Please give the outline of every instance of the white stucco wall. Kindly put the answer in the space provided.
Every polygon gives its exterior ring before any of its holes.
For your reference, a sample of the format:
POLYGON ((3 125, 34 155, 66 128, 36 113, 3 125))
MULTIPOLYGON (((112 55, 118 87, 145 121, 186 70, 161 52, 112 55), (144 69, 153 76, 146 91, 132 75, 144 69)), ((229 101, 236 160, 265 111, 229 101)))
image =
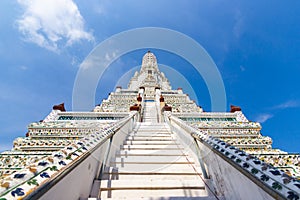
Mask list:
POLYGON ((218 155, 212 151, 206 146, 200 142, 198 142, 201 151, 201 155, 205 155, 202 158, 206 168, 209 176, 212 181, 211 183, 218 195, 223 196, 229 200, 248 200, 259 199, 264 200, 275 199, 272 197, 260 187, 234 167, 223 159, 218 155))
MULTIPOLYGON (((208 176, 207 182, 211 191, 224 199, 231 200, 251 200, 255 199, 260 200, 264 200, 275 199, 250 179, 229 163, 221 157, 214 152, 208 147, 199 141, 197 141, 199 151, 197 149, 193 137, 185 130, 173 122, 171 122, 172 130, 183 143, 185 143, 185 146, 190 148, 190 151, 192 151, 194 156, 200 155, 200 160, 202 161, 204 170, 203 174, 206 172, 208 176)), ((201 165, 198 166, 201 167, 201 165)))
MULTIPOLYGON (((46 192, 40 199, 41 200, 78 200, 79 198, 83 198, 87 199, 90 194, 94 179, 98 176, 102 164, 106 156, 106 152, 109 144, 109 140, 104 143, 82 162, 77 166, 57 183, 46 192)), ((132 125, 133 121, 131 120, 118 131, 114 136, 109 156, 107 162, 109 162, 116 152, 120 147, 128 133, 132 129, 132 125)))

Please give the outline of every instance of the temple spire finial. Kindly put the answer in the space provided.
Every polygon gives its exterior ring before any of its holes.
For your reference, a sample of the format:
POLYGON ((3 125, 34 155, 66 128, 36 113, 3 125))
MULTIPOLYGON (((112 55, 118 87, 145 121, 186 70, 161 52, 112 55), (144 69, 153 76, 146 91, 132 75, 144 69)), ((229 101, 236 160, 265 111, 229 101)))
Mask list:
POLYGON ((141 71, 143 71, 148 72, 149 70, 154 71, 159 71, 158 68, 156 56, 149 50, 148 50, 146 54, 143 56, 142 63, 141 71))

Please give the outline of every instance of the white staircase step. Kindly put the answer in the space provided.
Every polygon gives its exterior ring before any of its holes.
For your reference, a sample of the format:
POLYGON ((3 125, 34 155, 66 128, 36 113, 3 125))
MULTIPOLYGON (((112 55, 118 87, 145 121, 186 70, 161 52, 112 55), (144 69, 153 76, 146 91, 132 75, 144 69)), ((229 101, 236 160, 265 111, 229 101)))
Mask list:
MULTIPOLYGON (((165 190, 167 189, 163 189, 161 190, 115 190, 101 191, 101 200, 106 199, 138 200, 140 199, 145 200, 202 200, 202 196, 204 200, 208 199, 207 198, 207 193, 205 190, 193 189, 171 189, 165 190)), ((211 198, 207 200, 216 200, 216 198, 211 198)))
POLYGON ((130 156, 124 157, 126 156, 120 156, 122 157, 117 157, 111 161, 114 162, 189 162, 187 161, 193 162, 193 160, 191 157, 185 156, 130 156))
POLYGON ((145 136, 147 135, 139 136, 141 135, 136 135, 134 136, 129 136, 125 139, 130 140, 149 140, 147 141, 152 140, 171 140, 175 141, 174 140, 170 135, 166 136, 151 135, 145 136))
POLYGON ((136 179, 145 180, 143 179, 152 180, 158 180, 162 181, 169 180, 178 180, 178 176, 185 180, 196 180, 201 181, 199 175, 197 174, 185 175, 177 173, 178 174, 166 174, 158 175, 160 174, 146 175, 139 175, 129 174, 125 175, 119 174, 104 174, 103 179, 104 180, 108 179, 109 180, 138 180, 136 179))
POLYGON ((190 161, 181 161, 173 160, 167 161, 169 160, 165 161, 161 160, 153 161, 149 160, 146 160, 142 161, 115 161, 109 162, 113 165, 117 165, 116 166, 120 164, 121 164, 123 168, 124 165, 128 165, 139 164, 144 165, 161 164, 179 164, 177 165, 181 164, 184 165, 189 164, 193 164, 196 162, 190 161))
POLYGON ((151 144, 151 145, 159 144, 170 145, 168 144, 181 145, 178 142, 174 141, 136 141, 132 140, 134 141, 127 141, 129 140, 125 141, 124 140, 124 144, 136 144, 143 145, 147 145, 151 144))
POLYGON ((135 129, 148 129, 152 127, 153 127, 157 130, 159 129, 166 130, 170 130, 167 124, 165 123, 153 123, 145 122, 141 122, 141 123, 136 125, 134 128, 135 129))
POLYGON ((141 150, 145 149, 145 150, 149 149, 156 150, 162 149, 169 150, 184 150, 184 147, 178 147, 177 145, 173 146, 175 145, 124 145, 119 149, 124 150, 141 150))
POLYGON ((184 173, 184 172, 188 173, 192 173, 196 172, 200 173, 200 169, 198 166, 198 168, 190 164, 147 164, 149 165, 143 164, 145 165, 139 164, 123 164, 119 163, 114 165, 114 171, 125 172, 153 172, 172 173, 176 172, 180 173, 184 173))
POLYGON ((140 155, 138 154, 146 155, 150 155, 148 154, 155 155, 184 155, 188 153, 179 149, 177 150, 167 150, 163 149, 159 150, 153 150, 149 149, 145 150, 137 150, 131 149, 129 150, 121 150, 119 154, 122 155, 140 155))
POLYGON ((110 198, 125 198, 131 199, 135 198, 156 197, 180 197, 178 196, 184 197, 191 196, 207 196, 203 182, 196 180, 163 180, 165 181, 157 180, 110 180, 106 181, 101 181, 101 199, 110 198))
POLYGON ((131 190, 136 189, 134 190, 145 189, 179 189, 183 188, 190 189, 200 189, 198 190, 204 189, 205 186, 201 179, 191 180, 183 180, 185 179, 177 180, 164 180, 164 181, 153 179, 155 180, 148 180, 150 179, 142 180, 138 179, 134 180, 102 180, 101 183, 101 190, 113 190, 122 189, 122 190, 126 189, 131 190))
POLYGON ((138 137, 129 137, 128 136, 127 141, 133 141, 131 140, 136 141, 177 141, 171 137, 165 138, 167 137, 160 138, 162 137, 140 137, 136 136, 138 137))
POLYGON ((140 176, 144 178, 143 174, 144 175, 150 175, 148 176, 155 175, 176 175, 174 176, 183 175, 194 175, 198 176, 202 174, 197 171, 193 170, 193 171, 158 171, 152 171, 146 172, 148 171, 142 172, 128 172, 117 169, 117 168, 110 167, 102 174, 108 174, 113 175, 111 174, 118 175, 136 175, 140 176))
MULTIPOLYGON (((176 200, 225 200, 225 198, 223 197, 219 197, 217 198, 213 196, 206 196, 205 194, 201 194, 197 195, 198 191, 191 191, 190 195, 193 195, 191 196, 184 196, 181 194, 177 192, 180 196, 170 196, 170 193, 167 197, 162 194, 164 193, 161 193, 160 197, 159 195, 155 195, 154 197, 154 192, 151 193, 151 190, 148 197, 142 196, 144 197, 139 197, 135 194, 130 195, 130 197, 123 197, 119 195, 120 191, 113 191, 113 195, 114 195, 113 199, 117 200, 129 200, 127 199, 134 200, 176 200), (200 195, 204 195, 205 196, 200 196, 200 195)), ((104 196, 109 192, 105 191, 103 193, 103 197, 100 199, 111 199, 113 198, 107 198, 107 196, 104 196)), ((100 200, 98 199, 90 199, 93 200, 100 200)))
POLYGON ((111 168, 109 171, 103 173, 102 178, 102 180, 132 180, 136 179, 149 180, 158 180, 162 181, 169 180, 196 180, 201 181, 202 174, 196 171, 180 172, 173 172, 169 171, 165 172, 158 171, 142 172, 135 172, 137 171, 131 172, 125 172, 114 169, 111 168))
POLYGON ((136 131, 151 130, 151 128, 153 128, 152 130, 159 131, 170 132, 170 129, 163 123, 156 123, 142 122, 143 124, 135 126, 133 130, 136 131))
POLYGON ((169 133, 131 133, 127 136, 132 137, 157 137, 162 138, 166 137, 167 138, 172 137, 173 134, 169 133))
POLYGON ((189 156, 189 151, 182 146, 171 131, 166 123, 158 123, 157 118, 155 104, 151 103, 151 107, 147 107, 150 103, 146 103, 143 119, 145 122, 137 123, 133 131, 129 133, 126 139, 120 147, 120 150, 116 153, 115 158, 110 159, 109 166, 103 171, 99 196, 102 199, 137 199, 162 200, 167 199, 171 200, 188 199, 208 199, 216 199, 211 197, 205 187, 198 161, 189 156))
POLYGON ((170 143, 168 144, 146 144, 148 145, 141 144, 143 145, 137 144, 131 144, 127 145, 125 144, 120 147, 123 148, 127 148, 125 149, 136 148, 143 148, 147 149, 152 148, 171 148, 180 149, 184 147, 182 146, 178 143, 170 143))
POLYGON ((172 133, 165 132, 151 131, 152 132, 148 131, 150 132, 143 132, 131 133, 127 136, 132 136, 136 137, 134 136, 143 137, 171 137, 175 135, 172 133))

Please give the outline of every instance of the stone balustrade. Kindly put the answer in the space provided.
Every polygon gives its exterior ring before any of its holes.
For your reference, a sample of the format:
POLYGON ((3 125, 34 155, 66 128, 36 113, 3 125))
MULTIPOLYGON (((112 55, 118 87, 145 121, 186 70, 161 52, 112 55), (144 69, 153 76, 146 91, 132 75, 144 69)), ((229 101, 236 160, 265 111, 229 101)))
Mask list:
POLYGON ((101 129, 73 143, 58 151, 54 152, 49 156, 43 157, 29 164, 25 168, 3 178, 0 183, 0 199, 5 200, 25 197, 32 194, 36 194, 37 190, 46 186, 49 181, 56 179, 70 169, 79 163, 83 162, 87 157, 92 155, 92 152, 98 149, 106 141, 113 136, 116 132, 121 131, 122 127, 127 124, 131 124, 130 127, 135 121, 137 116, 137 112, 132 112, 129 116, 117 122, 101 128, 101 129))
MULTIPOLYGON (((248 177, 262 188, 269 194, 275 198, 286 199, 299 199, 300 195, 300 181, 292 177, 271 165, 264 162, 255 157, 221 140, 222 139, 215 138, 200 130, 193 127, 176 117, 166 113, 166 120, 170 120, 170 125, 175 124, 180 127, 188 134, 197 139, 197 141, 210 149, 214 153, 223 159, 224 159, 240 172, 248 177), (264 184, 263 188, 260 184, 264 184)), ((205 163, 208 165, 210 163, 205 163)))

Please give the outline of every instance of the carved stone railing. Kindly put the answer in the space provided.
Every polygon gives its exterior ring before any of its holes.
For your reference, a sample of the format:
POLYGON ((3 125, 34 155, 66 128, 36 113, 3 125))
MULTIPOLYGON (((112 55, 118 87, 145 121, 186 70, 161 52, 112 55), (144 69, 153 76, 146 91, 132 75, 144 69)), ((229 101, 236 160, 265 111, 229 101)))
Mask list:
MULTIPOLYGON (((300 181, 292 177, 291 177, 274 167, 265 163, 252 155, 248 154, 241 150, 221 140, 208 135, 208 134, 194 128, 178 118, 169 114, 165 114, 165 118, 169 123, 171 127, 175 125, 181 128, 181 130, 195 138, 198 142, 205 146, 215 154, 220 157, 244 175, 255 183, 258 187, 262 189, 271 196, 276 199, 293 199, 297 200, 300 196, 300 181)), ((245 190, 247 187, 245 184, 245 190)))
MULTIPOLYGON (((135 122, 138 112, 131 112, 129 116, 115 123, 110 127, 101 129, 62 149, 43 159, 39 160, 22 170, 16 172, 0 180, 0 200, 17 199, 37 199, 46 192, 80 164, 88 157, 89 157, 96 151, 108 140, 124 126, 128 125, 132 126, 135 122)), ((86 176, 83 173, 82 176, 86 176)))

